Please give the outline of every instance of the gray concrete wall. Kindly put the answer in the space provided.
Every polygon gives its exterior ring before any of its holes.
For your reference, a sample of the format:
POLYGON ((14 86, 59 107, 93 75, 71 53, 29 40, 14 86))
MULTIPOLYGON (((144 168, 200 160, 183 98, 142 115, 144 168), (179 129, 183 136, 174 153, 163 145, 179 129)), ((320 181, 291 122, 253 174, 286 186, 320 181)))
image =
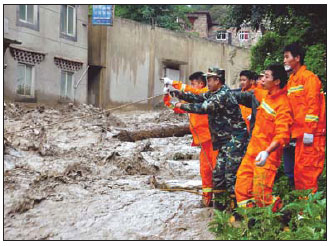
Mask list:
MULTIPOLYGON (((69 40, 60 37, 60 11, 61 5, 39 5, 39 30, 35 30, 21 26, 16 25, 17 17, 17 5, 4 5, 4 19, 8 20, 8 32, 4 34, 4 37, 23 42, 19 46, 26 49, 38 51, 46 53, 45 59, 39 64, 35 65, 35 90, 37 102, 56 103, 59 99, 60 91, 61 69, 56 66, 54 62, 54 55, 84 62, 82 68, 74 73, 74 79, 76 83, 87 67, 88 55, 88 32, 87 28, 88 18, 88 5, 76 5, 76 14, 77 20, 76 24, 77 32, 77 42, 69 40)), ((8 65, 4 73, 4 98, 13 100, 17 99, 16 91, 17 75, 17 61, 14 60, 8 49, 5 54, 4 61, 8 65)), ((77 89, 75 95, 75 100, 85 104, 87 98, 87 76, 85 76, 77 89)))
MULTIPOLYGON (((103 28, 107 35, 107 39, 102 41, 107 43, 104 49, 107 55, 106 70, 103 83, 102 96, 102 106, 107 107, 110 105, 127 103, 139 100, 162 93, 163 87, 159 80, 163 75, 163 68, 165 64, 174 63, 179 65, 181 80, 186 81, 191 73, 199 70, 204 72, 211 66, 218 66, 226 70, 226 82, 230 87, 235 88, 239 87, 238 75, 240 71, 249 67, 249 50, 244 48, 234 47, 200 38, 191 37, 185 34, 175 32, 160 28, 152 28, 151 26, 120 18, 115 18, 113 27, 103 28)), ((161 101, 161 97, 151 102, 154 105, 161 101)), ((92 44, 91 49, 95 49, 92 44)))

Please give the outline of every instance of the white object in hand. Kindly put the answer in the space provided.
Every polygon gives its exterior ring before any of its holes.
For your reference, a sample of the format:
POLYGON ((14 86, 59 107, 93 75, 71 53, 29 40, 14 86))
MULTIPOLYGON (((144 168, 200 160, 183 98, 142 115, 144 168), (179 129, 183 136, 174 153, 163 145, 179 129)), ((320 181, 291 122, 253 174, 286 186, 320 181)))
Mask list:
POLYGON ((266 151, 261 151, 257 156, 255 160, 257 161, 256 164, 256 165, 260 167, 264 166, 267 159, 269 155, 270 154, 266 151))
POLYGON ((311 144, 313 143, 314 135, 312 134, 304 133, 303 138, 303 143, 306 144, 311 144))

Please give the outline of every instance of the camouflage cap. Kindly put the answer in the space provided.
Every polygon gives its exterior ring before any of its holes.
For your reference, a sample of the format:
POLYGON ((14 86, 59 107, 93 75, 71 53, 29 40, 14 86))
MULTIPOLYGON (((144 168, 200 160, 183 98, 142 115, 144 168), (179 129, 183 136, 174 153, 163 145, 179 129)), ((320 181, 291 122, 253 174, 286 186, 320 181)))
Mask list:
POLYGON ((210 67, 209 69, 208 67, 208 72, 203 75, 207 77, 215 76, 221 78, 224 82, 225 78, 225 70, 217 67, 210 67))

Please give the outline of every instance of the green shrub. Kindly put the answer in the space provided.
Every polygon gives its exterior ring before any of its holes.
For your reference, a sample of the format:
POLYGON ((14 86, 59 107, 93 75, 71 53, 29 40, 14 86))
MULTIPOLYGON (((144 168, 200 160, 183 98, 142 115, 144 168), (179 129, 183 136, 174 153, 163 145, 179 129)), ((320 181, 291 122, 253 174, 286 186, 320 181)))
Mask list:
POLYGON ((231 214, 215 210, 214 220, 209 224, 209 230, 215 234, 217 240, 326 240, 326 199, 321 191, 312 195, 310 190, 304 191, 290 191, 284 201, 285 205, 279 212, 273 213, 271 206, 260 208, 259 207, 246 209, 237 207, 236 212, 242 216, 240 223, 236 225, 229 222, 231 214))
POLYGON ((313 72, 317 75, 318 75, 322 82, 323 86, 324 92, 326 92, 326 46, 323 44, 317 44, 309 47, 308 48, 306 52, 305 61, 306 66, 307 64, 307 69, 311 70, 313 72))

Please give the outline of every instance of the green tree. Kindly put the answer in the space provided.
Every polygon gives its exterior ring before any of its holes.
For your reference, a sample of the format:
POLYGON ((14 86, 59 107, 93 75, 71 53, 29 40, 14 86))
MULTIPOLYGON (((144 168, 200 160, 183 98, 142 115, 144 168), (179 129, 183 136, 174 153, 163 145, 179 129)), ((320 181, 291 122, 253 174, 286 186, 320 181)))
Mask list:
POLYGON ((228 9, 230 5, 193 5, 191 6, 194 11, 209 11, 211 18, 213 23, 216 23, 223 26, 226 20, 228 9))
POLYGON ((193 10, 189 6, 183 5, 116 5, 115 10, 115 16, 129 19, 148 24, 156 25, 156 26, 176 31, 183 31, 184 27, 183 23, 177 20, 183 20, 185 24, 188 24, 188 20, 186 14, 193 10))

